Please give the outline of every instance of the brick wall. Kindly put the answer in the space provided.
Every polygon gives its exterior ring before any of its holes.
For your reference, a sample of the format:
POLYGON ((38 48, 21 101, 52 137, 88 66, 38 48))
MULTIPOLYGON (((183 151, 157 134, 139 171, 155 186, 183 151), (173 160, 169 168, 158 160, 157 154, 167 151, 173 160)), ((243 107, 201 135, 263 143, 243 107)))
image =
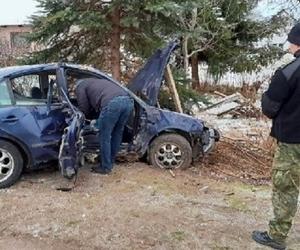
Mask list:
POLYGON ((31 25, 0 25, 0 67, 4 67, 14 65, 18 62, 16 61, 21 58, 29 52, 37 50, 37 46, 33 43, 29 43, 25 37, 27 33, 28 35, 32 30, 31 25))
POLYGON ((0 25, 0 42, 5 44, 11 49, 17 49, 18 47, 27 46, 30 51, 34 50, 34 44, 26 44, 26 40, 24 39, 24 35, 30 33, 32 29, 30 25, 0 25))

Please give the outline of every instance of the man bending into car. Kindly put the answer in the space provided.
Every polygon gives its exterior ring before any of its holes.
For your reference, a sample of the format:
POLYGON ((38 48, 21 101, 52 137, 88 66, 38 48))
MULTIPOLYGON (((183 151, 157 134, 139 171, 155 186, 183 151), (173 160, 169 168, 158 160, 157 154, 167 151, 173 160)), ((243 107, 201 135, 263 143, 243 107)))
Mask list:
POLYGON ((112 170, 115 158, 119 150, 122 139, 124 128, 133 109, 133 101, 124 89, 116 84, 105 79, 85 78, 86 79, 81 79, 76 82, 76 95, 78 103, 78 107, 85 115, 86 119, 98 119, 99 132, 100 136, 100 151, 101 165, 92 168, 92 172, 100 174, 109 174, 112 170))

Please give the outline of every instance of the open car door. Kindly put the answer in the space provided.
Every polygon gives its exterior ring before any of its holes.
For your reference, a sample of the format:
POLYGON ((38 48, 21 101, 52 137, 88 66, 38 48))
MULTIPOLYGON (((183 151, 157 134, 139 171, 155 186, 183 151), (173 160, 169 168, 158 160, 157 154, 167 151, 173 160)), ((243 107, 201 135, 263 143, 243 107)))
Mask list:
POLYGON ((64 130, 60 146, 59 155, 59 167, 62 174, 65 178, 71 179, 77 174, 79 166, 80 160, 79 150, 77 142, 79 137, 79 133, 84 124, 85 119, 83 113, 81 112, 70 102, 67 91, 67 83, 65 75, 65 69, 62 67, 58 67, 56 74, 57 76, 57 82, 62 99, 66 106, 66 122, 68 125, 64 130))

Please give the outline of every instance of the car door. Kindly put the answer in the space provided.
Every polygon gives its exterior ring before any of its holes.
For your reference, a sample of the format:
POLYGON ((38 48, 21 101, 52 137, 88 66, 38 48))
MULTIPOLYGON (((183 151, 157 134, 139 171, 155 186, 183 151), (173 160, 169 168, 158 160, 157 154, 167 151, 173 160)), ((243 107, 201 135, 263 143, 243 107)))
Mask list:
POLYGON ((16 75, 9 78, 5 79, 5 83, 9 90, 12 105, 1 108, 0 119, 1 129, 13 137, 17 140, 22 142, 31 152, 33 166, 35 165, 52 160, 57 159, 58 153, 59 145, 63 131, 66 126, 64 108, 59 99, 55 100, 52 97, 53 103, 47 103, 48 101, 47 97, 50 81, 54 82, 56 78, 55 73, 47 73, 47 80, 45 80, 45 72, 35 72, 35 73, 16 75))
POLYGON ((69 114, 70 118, 66 120, 68 125, 64 130, 60 146, 59 155, 59 165, 62 175, 67 178, 70 179, 74 177, 77 174, 79 166, 80 154, 78 146, 79 133, 84 124, 85 119, 83 114, 71 103, 68 92, 66 74, 65 70, 63 66, 62 66, 57 69, 56 76, 57 74, 57 83, 61 94, 62 100, 68 107, 70 111, 69 114))

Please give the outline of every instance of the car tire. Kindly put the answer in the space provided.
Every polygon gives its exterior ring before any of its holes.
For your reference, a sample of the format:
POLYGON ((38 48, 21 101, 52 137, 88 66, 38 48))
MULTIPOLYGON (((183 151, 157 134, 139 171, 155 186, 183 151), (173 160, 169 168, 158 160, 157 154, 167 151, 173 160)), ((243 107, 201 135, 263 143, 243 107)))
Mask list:
POLYGON ((9 187, 15 183, 17 182, 21 175, 23 168, 23 158, 19 150, 16 146, 9 142, 2 140, 0 140, 0 188, 5 188, 9 187))
POLYGON ((157 167, 164 169, 177 169, 179 168, 184 169, 188 168, 191 164, 192 160, 192 149, 190 144, 187 139, 180 135, 176 134, 163 134, 154 139, 150 146, 149 152, 149 156, 150 164, 157 167))

